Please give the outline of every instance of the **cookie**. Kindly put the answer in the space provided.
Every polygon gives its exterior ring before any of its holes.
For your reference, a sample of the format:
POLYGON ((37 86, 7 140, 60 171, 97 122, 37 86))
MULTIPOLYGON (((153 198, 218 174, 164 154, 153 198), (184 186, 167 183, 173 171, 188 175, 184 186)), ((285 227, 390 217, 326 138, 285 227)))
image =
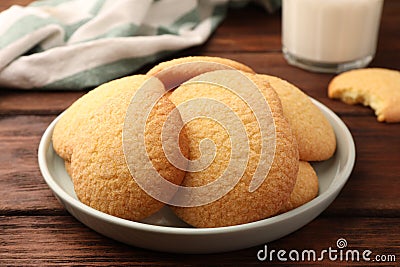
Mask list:
POLYGON ((147 75, 151 75, 153 76, 162 71, 172 66, 184 63, 195 62, 201 61, 204 62, 212 62, 217 63, 231 67, 231 68, 246 72, 253 73, 255 72, 249 67, 239 62, 230 59, 217 57, 201 56, 191 56, 189 57, 183 57, 163 62, 157 65, 151 69, 147 72, 147 75))
POLYGON ((291 210, 300 206, 310 201, 315 198, 318 194, 319 188, 318 178, 312 166, 308 162, 304 161, 299 161, 299 169, 295 185, 288 202, 286 202, 281 211, 282 213, 291 210))
POLYGON ((65 160, 70 162, 74 144, 80 137, 80 130, 86 117, 90 116, 96 109, 107 101, 112 96, 121 91, 129 90, 133 87, 138 87, 148 78, 144 75, 136 75, 134 76, 126 77, 108 82, 92 90, 73 103, 62 115, 55 127, 52 137, 53 147, 57 154, 65 160))
POLYGON ((369 106, 374 110, 379 122, 400 122, 400 72, 396 70, 392 70, 380 68, 368 68, 362 69, 353 70, 340 74, 333 78, 328 87, 328 95, 330 98, 339 99, 348 104, 362 104, 366 106, 369 106))
POLYGON ((302 161, 320 161, 328 159, 334 154, 336 147, 336 140, 334 130, 324 115, 311 101, 309 97, 294 85, 277 77, 258 74, 257 76, 267 81, 275 90, 278 94, 282 104, 284 115, 288 120, 297 141, 299 149, 299 156, 302 161))
MULTIPOLYGON (((212 99, 229 107, 235 112, 242 122, 249 140, 250 152, 249 160, 239 181, 233 189, 217 200, 204 205, 193 207, 171 207, 177 216, 189 224, 196 227, 217 227, 241 224, 263 219, 278 213, 282 207, 288 200, 294 186, 298 169, 298 153, 296 141, 284 116, 279 98, 274 90, 266 83, 253 74, 244 74, 257 85, 270 107, 276 130, 276 146, 275 155, 268 176, 254 192, 249 192, 249 186, 258 165, 261 154, 261 139, 260 128, 257 123, 255 115, 250 107, 239 97, 224 87, 213 84, 195 83, 186 83, 174 90, 170 97, 173 103, 177 106, 193 99, 212 99)), ((199 147, 201 139, 210 138, 214 143, 217 151, 213 161, 206 169, 195 172, 187 172, 183 181, 182 186, 195 187, 206 185, 216 180, 224 173, 230 162, 231 151, 233 146, 230 142, 230 137, 224 126, 209 118, 199 117, 185 124, 189 142, 190 159, 197 159, 202 156, 199 147)), ((211 72, 214 78, 224 80, 227 72, 238 72, 231 70, 211 72)), ((210 105, 198 103, 195 110, 208 110, 210 105)))
MULTIPOLYGON (((149 216, 160 209, 164 204, 150 196, 142 189, 131 175, 125 157, 123 149, 123 128, 126 113, 131 100, 141 83, 133 80, 143 80, 143 76, 134 76, 129 79, 130 88, 121 90, 119 94, 115 95, 108 100, 83 121, 80 130, 80 138, 74 145, 71 161, 72 178, 76 194, 81 202, 97 210, 122 218, 137 221, 149 216)), ((171 165, 164 154, 161 138, 161 132, 163 124, 169 114, 175 107, 169 99, 164 95, 154 107, 148 117, 144 133, 138 132, 130 133, 132 137, 144 135, 147 152, 152 165, 163 178, 175 184, 179 184, 184 176, 184 171, 178 169, 171 165)), ((183 126, 179 116, 173 120, 173 129, 179 129, 183 126)), ((127 80, 122 79, 113 83, 114 86, 120 89, 125 87, 127 80)), ((187 146, 181 138, 181 152, 187 154, 187 146)), ((126 153, 138 154, 134 147, 126 153)), ((164 88, 159 89, 164 93, 164 88)))

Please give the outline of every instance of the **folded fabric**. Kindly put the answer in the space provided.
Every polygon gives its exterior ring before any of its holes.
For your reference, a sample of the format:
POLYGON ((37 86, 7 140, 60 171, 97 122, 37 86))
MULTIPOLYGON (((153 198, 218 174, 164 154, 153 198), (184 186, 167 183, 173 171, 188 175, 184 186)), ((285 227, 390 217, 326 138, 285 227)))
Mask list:
MULTIPOLYGON (((173 52, 204 43, 224 17, 229 0, 96 0, 45 0, 34 2, 27 7, 13 6, 0 14, 0 86, 6 87, 75 90, 96 86, 107 81, 132 73, 147 63, 153 62, 173 52)), ((279 0, 262 0, 265 7, 271 11, 279 5, 279 0)))

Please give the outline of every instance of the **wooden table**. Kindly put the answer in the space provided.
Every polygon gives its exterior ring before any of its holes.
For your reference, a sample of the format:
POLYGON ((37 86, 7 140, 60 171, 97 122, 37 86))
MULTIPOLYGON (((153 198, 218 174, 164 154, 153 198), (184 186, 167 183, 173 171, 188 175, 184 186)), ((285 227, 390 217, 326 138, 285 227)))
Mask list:
MULTIPOLYGON (((292 82, 337 113, 349 128, 355 140, 357 157, 353 173, 341 193, 329 208, 305 227, 279 240, 268 244, 269 248, 291 250, 313 249, 320 251, 329 247, 335 248, 337 239, 345 238, 350 249, 370 250, 376 255, 396 255, 397 265, 400 265, 400 124, 378 123, 371 110, 361 106, 351 106, 327 98, 327 86, 333 75, 311 73, 288 65, 281 54, 281 18, 279 12, 271 15, 256 6, 249 6, 239 10, 230 10, 226 19, 206 44, 182 52, 176 55, 207 55, 227 57, 245 63, 258 72, 280 76, 292 82)), ((23 91, 0 88, 0 265, 71 265, 75 264, 90 265, 153 265, 166 266, 201 264, 232 264, 236 265, 267 264, 258 261, 256 255, 263 245, 235 252, 209 255, 179 255, 150 251, 125 245, 102 236, 86 227, 69 214, 57 201, 41 176, 37 161, 37 151, 40 138, 46 128, 55 117, 85 92, 23 91)), ((385 0, 377 55, 370 66, 400 69, 400 1, 385 0)), ((9 1, 1 0, 0 10, 4 10, 12 4, 28 4, 29 0, 9 1)), ((326 259, 324 263, 340 265, 348 263, 326 259)), ((367 265, 386 266, 394 263, 379 264, 375 261, 367 265)), ((303 262, 303 264, 319 266, 319 262, 303 262)), ((277 264, 288 264, 276 260, 277 264)), ((145 67, 139 72, 146 72, 145 67)), ((358 265, 366 265, 364 261, 358 265)))

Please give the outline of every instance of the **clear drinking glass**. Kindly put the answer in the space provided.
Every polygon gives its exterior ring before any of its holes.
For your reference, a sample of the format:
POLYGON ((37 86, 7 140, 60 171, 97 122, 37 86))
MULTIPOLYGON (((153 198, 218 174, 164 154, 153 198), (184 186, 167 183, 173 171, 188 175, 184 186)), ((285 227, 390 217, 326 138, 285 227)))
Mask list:
POLYGON ((283 53, 288 63, 309 70, 319 72, 336 73, 356 68, 366 67, 371 61, 375 54, 377 44, 383 0, 283 0, 282 5, 282 35, 283 53))

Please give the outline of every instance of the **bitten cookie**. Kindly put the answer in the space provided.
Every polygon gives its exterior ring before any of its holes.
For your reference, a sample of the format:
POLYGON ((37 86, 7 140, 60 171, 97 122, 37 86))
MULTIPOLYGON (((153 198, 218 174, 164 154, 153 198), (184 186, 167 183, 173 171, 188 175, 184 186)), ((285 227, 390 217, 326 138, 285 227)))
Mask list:
POLYGON ((300 161, 299 165, 299 169, 295 185, 288 202, 284 205, 281 211, 283 213, 298 207, 310 201, 315 198, 318 194, 319 188, 318 178, 313 168, 309 163, 304 161, 300 161))
POLYGON ((102 105, 111 97, 119 92, 131 90, 132 87, 137 88, 148 78, 144 75, 136 75, 134 76, 126 77, 108 82, 94 89, 83 96, 73 103, 62 115, 55 127, 52 138, 54 149, 58 155, 68 162, 71 160, 74 144, 80 137, 80 130, 86 118, 91 115, 94 111, 102 105))
MULTIPOLYGON (((263 96, 269 104, 275 124, 276 134, 276 147, 275 154, 269 174, 258 189, 253 192, 249 192, 249 186, 258 165, 261 153, 261 138, 260 129, 257 123, 255 115, 247 104, 242 99, 225 88, 214 84, 190 83, 184 84, 179 87, 171 94, 170 98, 175 105, 199 98, 212 99, 229 107, 235 112, 242 122, 249 140, 250 152, 249 161, 239 181, 231 191, 217 200, 205 205, 194 207, 171 207, 178 216, 186 222, 196 227, 217 227, 241 224, 256 221, 277 214, 289 198, 294 186, 298 169, 298 153, 296 141, 284 116, 279 98, 274 90, 266 83, 253 74, 245 74, 258 86, 263 96)), ((217 152, 214 159, 206 169, 196 172, 187 172, 182 185, 189 187, 197 187, 211 183, 221 176, 230 162, 231 150, 230 136, 223 126, 211 119, 200 117, 185 124, 189 141, 190 159, 197 159, 201 157, 199 146, 200 141, 206 138, 211 139, 215 144, 217 152)), ((195 105, 197 110, 205 110, 209 108, 207 103, 195 105)), ((219 71, 212 74, 224 80, 224 75, 219 71)), ((221 72, 236 72, 231 69, 221 72)))
POLYGON ((332 127, 326 118, 318 108, 311 101, 309 97, 294 85, 277 77, 267 75, 257 74, 258 77, 267 81, 278 94, 282 104, 284 116, 287 118, 298 143, 300 159, 304 161, 321 161, 330 158, 334 153, 336 149, 336 138, 332 127))
POLYGON ((330 98, 339 99, 348 104, 356 104, 360 103, 366 106, 370 106, 375 112, 378 121, 395 122, 400 122, 400 71, 378 68, 367 68, 348 71, 338 75, 331 81, 328 87, 328 94, 330 98))
MULTIPOLYGON (((122 138, 125 115, 132 98, 143 80, 143 76, 134 76, 130 78, 129 88, 122 90, 119 94, 115 95, 103 104, 81 123, 79 140, 75 143, 71 159, 71 169, 75 192, 81 202, 103 212, 119 217, 136 221, 144 218, 159 210, 165 204, 156 200, 143 191, 133 178, 128 168, 123 150, 123 143, 122 138), (136 78, 139 81, 133 82, 136 78)), ((181 182, 184 176, 184 171, 178 169, 171 165, 164 154, 161 139, 162 126, 168 115, 175 107, 169 99, 164 95, 154 107, 148 117, 144 133, 140 132, 130 133, 133 137, 137 135, 144 135, 148 156, 153 166, 164 179, 176 184, 181 182)), ((179 117, 174 117, 172 129, 179 129, 183 126, 179 117)), ((127 87, 126 80, 114 81, 114 86, 121 88, 127 87)), ((183 137, 180 142, 182 152, 187 155, 187 146, 183 137)), ((134 147, 126 153, 138 154, 134 147)), ((86 111, 82 107, 82 112, 86 111)), ((164 92, 163 88, 159 89, 164 92)))

